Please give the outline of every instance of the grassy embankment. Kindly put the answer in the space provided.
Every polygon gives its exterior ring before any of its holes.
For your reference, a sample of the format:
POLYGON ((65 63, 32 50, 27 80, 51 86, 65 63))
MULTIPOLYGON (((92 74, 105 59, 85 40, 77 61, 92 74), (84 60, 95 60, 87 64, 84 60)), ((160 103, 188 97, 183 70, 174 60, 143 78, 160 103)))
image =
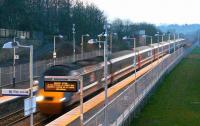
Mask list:
POLYGON ((197 48, 193 50, 193 51, 188 57, 184 58, 170 74, 166 76, 161 85, 157 90, 153 96, 149 99, 149 101, 139 115, 139 117, 135 119, 132 123, 133 126, 200 126, 200 48, 197 48))

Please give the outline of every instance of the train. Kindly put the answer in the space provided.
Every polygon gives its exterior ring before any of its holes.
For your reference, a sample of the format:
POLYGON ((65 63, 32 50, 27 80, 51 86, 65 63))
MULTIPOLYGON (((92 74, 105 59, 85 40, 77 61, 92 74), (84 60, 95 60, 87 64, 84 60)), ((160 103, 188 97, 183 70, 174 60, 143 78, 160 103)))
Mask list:
MULTIPOLYGON (((69 106, 79 101, 80 90, 77 90, 77 92, 63 92, 45 91, 45 84, 50 82, 51 83, 56 83, 59 77, 71 76, 75 76, 79 74, 82 75, 83 81, 83 90, 84 98, 90 96, 104 87, 104 75, 103 77, 104 69, 104 59, 101 55, 90 59, 80 60, 72 63, 60 65, 56 65, 52 66, 45 71, 42 76, 39 84, 39 88, 36 99, 39 110, 43 113, 48 114, 58 114, 60 113, 69 106)), ((143 46, 135 48, 135 50, 126 50, 114 53, 109 56, 108 65, 108 74, 107 78, 108 78, 107 84, 109 85, 113 84, 124 77, 124 76, 136 71, 156 60, 160 57, 173 52, 178 49, 185 45, 184 39, 179 39, 179 40, 168 42, 155 43, 150 46, 143 46), (133 59, 136 58, 136 60, 133 59)), ((80 89, 80 85, 76 88, 80 89)))

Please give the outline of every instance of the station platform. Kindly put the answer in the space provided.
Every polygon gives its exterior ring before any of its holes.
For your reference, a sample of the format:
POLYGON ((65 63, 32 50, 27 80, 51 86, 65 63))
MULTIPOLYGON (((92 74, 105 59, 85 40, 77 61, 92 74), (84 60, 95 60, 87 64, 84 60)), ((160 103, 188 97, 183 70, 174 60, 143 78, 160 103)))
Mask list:
MULTIPOLYGON (((1 89, 0 100, 0 105, 6 103, 7 102, 11 102, 9 101, 15 100, 22 97, 23 96, 15 96, 3 95, 2 93, 2 89, 20 89, 29 90, 30 88, 30 86, 29 81, 24 81, 26 82, 16 83, 16 86, 14 87, 11 85, 5 87, 1 89)), ((38 86, 33 86, 33 90, 34 94, 38 89, 38 86)))
MULTIPOLYGON (((135 81, 135 80, 143 75, 150 70, 156 66, 162 61, 170 55, 168 54, 163 57, 156 61, 155 61, 137 72, 136 74, 133 74, 108 89, 108 99, 110 100, 117 96, 121 90, 126 89, 124 88, 131 84, 135 81)), ((47 126, 57 126, 76 125, 80 125, 80 106, 78 106, 75 108, 63 115, 46 125, 47 126)), ((104 92, 101 92, 101 93, 92 98, 88 101, 84 103, 83 108, 84 116, 84 120, 90 119, 89 118, 93 115, 104 106, 103 104, 105 99, 105 95, 104 92)))
POLYGON ((21 96, 1 96, 0 99, 0 105, 7 102, 14 100, 20 97, 21 96))

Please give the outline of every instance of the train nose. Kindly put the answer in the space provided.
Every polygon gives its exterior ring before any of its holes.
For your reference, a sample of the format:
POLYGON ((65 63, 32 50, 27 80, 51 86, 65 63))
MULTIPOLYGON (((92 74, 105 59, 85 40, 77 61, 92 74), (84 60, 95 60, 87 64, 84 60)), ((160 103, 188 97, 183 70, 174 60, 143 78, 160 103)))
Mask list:
POLYGON ((38 106, 39 110, 43 113, 48 114, 57 114, 61 113, 63 108, 63 104, 64 94, 61 92, 46 92, 42 89, 40 89, 36 98, 36 99, 38 106))

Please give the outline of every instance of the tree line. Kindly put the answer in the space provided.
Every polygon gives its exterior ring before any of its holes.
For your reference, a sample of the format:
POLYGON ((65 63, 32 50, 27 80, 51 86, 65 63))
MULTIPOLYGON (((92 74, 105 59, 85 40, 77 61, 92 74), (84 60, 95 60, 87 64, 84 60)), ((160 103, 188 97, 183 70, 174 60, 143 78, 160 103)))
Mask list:
POLYGON ((112 31, 116 32, 118 34, 119 38, 122 38, 124 36, 137 37, 138 33, 140 30, 144 30, 146 35, 153 36, 158 32, 160 32, 161 34, 161 32, 155 25, 146 23, 134 23, 128 20, 115 19, 112 23, 112 31))
MULTIPOLYGON (((84 3, 78 0, 1 0, 0 5, 0 28, 13 29, 21 30, 26 31, 39 31, 46 35, 51 35, 60 34, 65 35, 68 40, 72 40, 72 25, 75 24, 76 32, 76 38, 80 38, 82 34, 90 34, 91 36, 95 36, 103 32, 103 27, 104 23, 105 25, 106 17, 103 12, 96 6, 94 4, 84 3)), ((124 21, 120 19, 116 19, 111 23, 113 32, 117 32, 120 39, 125 35, 132 35, 137 31, 141 29, 145 30, 148 35, 153 35, 158 31, 154 25, 144 23, 136 24, 129 21, 124 21)))
POLYGON ((98 9, 95 5, 86 3, 85 5, 82 1, 69 0, 2 0, 0 3, 0 28, 14 29, 26 31, 40 31, 47 35, 61 34, 66 35, 68 39, 72 39, 71 31, 72 33, 72 24, 76 24, 76 31, 77 37, 85 33, 96 34, 102 31, 103 25, 106 19, 102 11, 98 9))

